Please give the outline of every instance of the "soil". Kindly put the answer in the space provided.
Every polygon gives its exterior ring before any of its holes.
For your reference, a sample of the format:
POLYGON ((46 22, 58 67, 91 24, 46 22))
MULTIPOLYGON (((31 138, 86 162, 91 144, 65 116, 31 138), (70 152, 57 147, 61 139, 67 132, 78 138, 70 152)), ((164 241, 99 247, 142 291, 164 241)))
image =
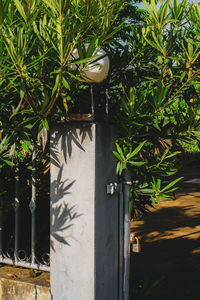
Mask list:
POLYGON ((38 285, 47 286, 47 287, 50 286, 50 277, 49 272, 45 272, 22 268, 20 267, 15 267, 1 264, 0 267, 0 278, 4 278, 31 283, 38 285))
POLYGON ((142 253, 131 253, 131 279, 130 283, 131 295, 131 300, 147 299, 152 300, 196 300, 200 298, 199 293, 200 257, 200 165, 193 165, 182 171, 184 178, 180 185, 180 189, 176 194, 176 199, 168 201, 162 199, 151 212, 140 221, 135 221, 131 223, 131 230, 140 238, 142 253))

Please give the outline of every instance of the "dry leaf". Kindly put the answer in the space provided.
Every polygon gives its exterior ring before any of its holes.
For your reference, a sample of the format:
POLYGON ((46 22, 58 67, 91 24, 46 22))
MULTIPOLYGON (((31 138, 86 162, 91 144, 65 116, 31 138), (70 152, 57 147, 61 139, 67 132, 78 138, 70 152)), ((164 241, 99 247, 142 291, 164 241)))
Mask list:
POLYGON ((7 276, 13 279, 16 279, 17 277, 18 276, 12 273, 8 273, 7 276))

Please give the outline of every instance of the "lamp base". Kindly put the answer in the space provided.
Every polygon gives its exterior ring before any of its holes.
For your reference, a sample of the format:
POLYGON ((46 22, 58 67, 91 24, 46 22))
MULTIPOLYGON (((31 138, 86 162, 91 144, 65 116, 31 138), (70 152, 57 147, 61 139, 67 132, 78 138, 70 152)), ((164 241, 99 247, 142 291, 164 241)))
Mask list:
POLYGON ((91 113, 71 113, 67 118, 68 121, 86 121, 90 122, 93 121, 93 114, 91 113))

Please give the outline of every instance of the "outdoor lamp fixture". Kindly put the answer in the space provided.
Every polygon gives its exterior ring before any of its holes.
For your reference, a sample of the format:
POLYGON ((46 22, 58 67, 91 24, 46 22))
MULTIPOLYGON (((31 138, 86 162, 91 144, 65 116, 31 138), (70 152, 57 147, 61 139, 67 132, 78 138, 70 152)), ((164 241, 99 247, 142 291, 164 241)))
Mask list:
POLYGON ((106 52, 102 49, 98 49, 94 54, 95 58, 91 60, 91 62, 84 68, 83 69, 84 74, 83 77, 84 80, 89 83, 99 83, 103 81, 107 76, 109 71, 109 68, 110 64, 108 56, 106 56, 106 52))
MULTIPOLYGON (((78 68, 80 69, 83 81, 84 81, 90 84, 91 108, 92 118, 92 121, 94 121, 94 103, 93 84, 95 83, 99 83, 103 81, 107 76, 109 71, 110 63, 109 59, 104 50, 100 48, 98 48, 93 52, 92 57, 90 61, 84 64, 71 64, 70 69, 74 70, 78 68)), ((79 58, 78 50, 76 48, 72 53, 73 60, 78 60, 79 58)), ((106 113, 108 113, 108 102, 107 91, 106 94, 106 113)), ((85 44, 85 50, 87 51, 89 44, 85 44)))

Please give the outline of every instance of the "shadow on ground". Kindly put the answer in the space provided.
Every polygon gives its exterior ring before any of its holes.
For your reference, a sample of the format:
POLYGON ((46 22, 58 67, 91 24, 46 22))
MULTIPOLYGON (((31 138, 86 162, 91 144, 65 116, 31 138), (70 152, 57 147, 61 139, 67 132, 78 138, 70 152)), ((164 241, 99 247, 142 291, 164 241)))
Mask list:
POLYGON ((138 300, 142 299, 155 300, 195 300, 200 299, 199 285, 200 265, 200 183, 188 182, 190 183, 182 183, 179 193, 175 201, 162 201, 156 208, 152 210, 150 215, 146 216, 143 221, 137 221, 132 224, 132 231, 136 232, 140 238, 142 246, 142 253, 131 253, 131 300, 138 300))

